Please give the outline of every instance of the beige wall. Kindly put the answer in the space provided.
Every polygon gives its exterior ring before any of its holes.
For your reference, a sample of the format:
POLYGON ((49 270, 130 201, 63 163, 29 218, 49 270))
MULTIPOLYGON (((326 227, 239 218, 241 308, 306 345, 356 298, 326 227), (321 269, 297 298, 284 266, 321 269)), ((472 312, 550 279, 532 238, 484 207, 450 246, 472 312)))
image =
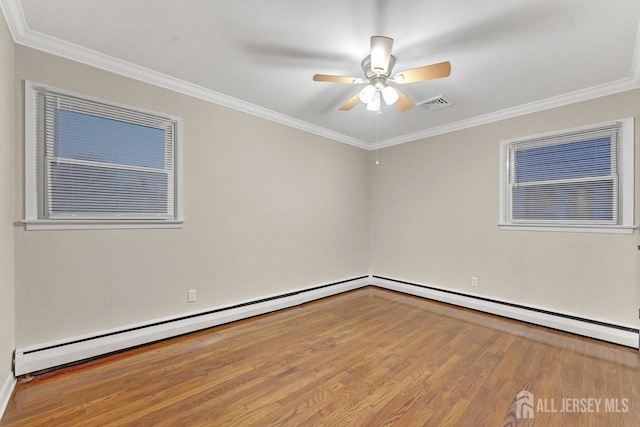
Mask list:
POLYGON ((13 133, 15 96, 14 85, 14 44, 4 19, 0 13, 0 388, 11 371, 12 354, 15 347, 14 340, 15 299, 14 294, 14 146, 14 131, 13 133))
MULTIPOLYGON (((627 235, 510 231, 498 230, 498 157, 500 140, 579 126, 636 115, 636 159, 638 155, 640 90, 636 90, 438 136, 381 150, 379 166, 371 165, 371 236, 371 270, 373 274, 425 284, 456 291, 637 327, 640 279, 638 272, 638 233, 627 235), (479 288, 470 287, 472 275, 479 277, 479 288)), ((640 189, 637 169, 636 190, 640 189)), ((636 220, 640 209, 636 201, 636 220)))
MULTIPOLYGON (((183 230, 29 231, 16 228, 16 345, 20 347, 204 308, 247 300, 368 274, 368 157, 365 151, 226 108, 26 48, 16 46, 16 85, 21 88, 25 79, 182 117, 184 122, 184 209, 186 222, 183 230), (187 289, 198 290, 198 303, 187 304, 187 289)), ((17 164, 22 165, 22 95, 17 102, 17 164)), ((23 218, 22 166, 18 167, 16 199, 19 209, 15 216, 23 218)))

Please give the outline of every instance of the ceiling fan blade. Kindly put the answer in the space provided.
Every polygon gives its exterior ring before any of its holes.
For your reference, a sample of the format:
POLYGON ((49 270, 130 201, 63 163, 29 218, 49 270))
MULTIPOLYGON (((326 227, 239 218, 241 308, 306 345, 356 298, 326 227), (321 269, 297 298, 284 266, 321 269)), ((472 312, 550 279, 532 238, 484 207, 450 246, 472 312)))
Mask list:
POLYGON ((381 36, 371 36, 371 67, 372 71, 378 74, 387 74, 393 43, 393 39, 381 36))
POLYGON ((352 109, 360 100, 359 99, 359 93, 358 93, 338 109, 341 111, 348 111, 352 109))
POLYGON ((313 81, 338 83, 357 84, 365 82, 362 78, 339 76, 319 74, 315 74, 313 77, 313 81))
POLYGON ((394 77, 395 82, 401 84, 409 83, 446 77, 450 76, 451 70, 451 65, 449 61, 439 63, 416 68, 397 73, 394 77))
POLYGON ((392 88, 398 93, 399 97, 398 100, 393 104, 395 108, 401 112, 404 112, 412 108, 415 104, 408 98, 399 90, 395 88, 392 88))

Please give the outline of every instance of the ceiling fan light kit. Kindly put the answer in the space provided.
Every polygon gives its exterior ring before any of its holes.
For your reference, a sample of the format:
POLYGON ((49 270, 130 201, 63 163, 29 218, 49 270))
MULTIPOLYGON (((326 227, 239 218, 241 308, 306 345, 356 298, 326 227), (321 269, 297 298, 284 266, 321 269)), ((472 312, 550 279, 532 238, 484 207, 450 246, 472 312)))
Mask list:
POLYGON ((384 100, 387 105, 393 105, 399 99, 399 95, 398 93, 393 87, 389 86, 385 86, 382 90, 382 95, 384 100))
POLYGON ((359 98, 361 102, 367 104, 371 102, 375 96, 376 92, 376 87, 371 84, 369 84, 363 88, 359 94, 359 98))
POLYGON ((449 77, 451 70, 451 65, 448 61, 403 71, 390 78, 391 73, 396 62, 396 58, 391 54, 393 39, 382 36, 372 36, 371 41, 371 53, 362 61, 361 65, 366 79, 359 78, 318 74, 313 76, 313 81, 356 84, 368 83, 360 92, 339 108, 342 112, 351 110, 359 101, 367 105, 367 110, 380 112, 381 97, 387 105, 392 105, 401 112, 406 111, 416 105, 396 88, 387 85, 387 83, 403 84, 445 77, 449 77))
POLYGON ((376 91, 372 100, 368 103, 367 104, 367 110, 372 111, 379 111, 380 109, 380 92, 376 90, 376 91))

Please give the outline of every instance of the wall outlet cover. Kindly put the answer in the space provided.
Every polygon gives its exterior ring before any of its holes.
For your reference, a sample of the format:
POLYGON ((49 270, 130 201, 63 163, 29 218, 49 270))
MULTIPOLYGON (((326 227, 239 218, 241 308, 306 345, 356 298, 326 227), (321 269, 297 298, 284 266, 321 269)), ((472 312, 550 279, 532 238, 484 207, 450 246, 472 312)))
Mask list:
POLYGON ((195 302, 197 297, 197 294, 195 289, 188 291, 188 302, 195 302))

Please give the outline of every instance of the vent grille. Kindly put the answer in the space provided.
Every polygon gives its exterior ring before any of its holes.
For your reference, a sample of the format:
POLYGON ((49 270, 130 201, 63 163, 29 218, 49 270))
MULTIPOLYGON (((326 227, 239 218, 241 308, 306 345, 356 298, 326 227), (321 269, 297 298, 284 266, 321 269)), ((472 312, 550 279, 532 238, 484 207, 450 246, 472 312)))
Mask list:
POLYGON ((453 105, 453 102, 442 95, 438 95, 416 104, 417 105, 428 111, 434 111, 449 107, 449 106, 453 105))

